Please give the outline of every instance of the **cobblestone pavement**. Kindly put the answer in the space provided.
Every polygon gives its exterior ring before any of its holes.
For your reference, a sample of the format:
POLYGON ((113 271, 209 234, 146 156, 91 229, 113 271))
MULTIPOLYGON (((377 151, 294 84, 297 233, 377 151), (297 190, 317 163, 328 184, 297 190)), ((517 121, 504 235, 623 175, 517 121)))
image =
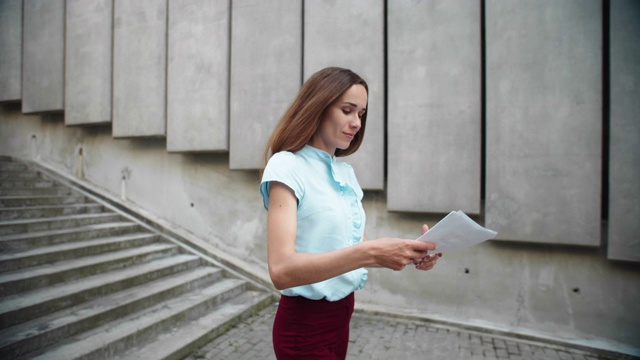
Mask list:
MULTIPOLYGON (((347 359, 353 360, 414 358, 452 360, 480 359, 521 360, 612 360, 635 359, 630 356, 607 354, 508 337, 433 324, 422 321, 413 321, 365 314, 355 312, 351 322, 350 341, 347 359)), ((275 359, 271 341, 271 329, 276 307, 269 307, 257 315, 245 321, 190 355, 186 360, 219 359, 231 359, 235 360, 252 359, 275 359)))

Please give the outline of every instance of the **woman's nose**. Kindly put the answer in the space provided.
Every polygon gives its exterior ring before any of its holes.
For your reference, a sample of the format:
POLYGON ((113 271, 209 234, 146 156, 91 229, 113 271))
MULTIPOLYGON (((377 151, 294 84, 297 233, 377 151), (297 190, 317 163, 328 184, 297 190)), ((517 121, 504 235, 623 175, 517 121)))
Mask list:
POLYGON ((351 128, 357 130, 359 130, 361 126, 361 119, 359 117, 355 117, 357 118, 351 122, 350 125, 351 128))

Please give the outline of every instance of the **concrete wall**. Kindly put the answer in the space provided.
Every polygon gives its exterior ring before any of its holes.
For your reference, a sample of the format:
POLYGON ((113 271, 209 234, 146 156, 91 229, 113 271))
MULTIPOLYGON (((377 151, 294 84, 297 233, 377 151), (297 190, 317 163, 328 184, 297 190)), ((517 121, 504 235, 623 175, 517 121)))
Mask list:
POLYGON ((302 0, 273 0, 268 2, 260 0, 232 1, 232 29, 230 109, 230 168, 235 169, 257 169, 264 166, 262 156, 267 140, 281 116, 293 99, 292 94, 296 94, 302 83, 302 0))
POLYGON ((8 0, 0 0, 0 50, 0 85, 0 102, 21 100, 22 83, 21 79, 22 73, 22 34, 23 6, 22 1, 8 0))
POLYGON ((609 177, 609 199, 608 258, 636 262, 640 261, 640 196, 638 189, 640 182, 640 158, 637 145, 640 144, 640 122, 637 117, 640 111, 640 48, 635 45, 638 41, 637 34, 640 34, 640 4, 636 1, 616 1, 611 3, 611 37, 610 64, 609 68, 611 80, 610 113, 610 135, 611 139, 609 177))
POLYGON ((112 93, 112 66, 113 0, 66 0, 65 91, 65 124, 71 125, 111 123, 112 93))
POLYGON ((22 74, 22 112, 27 113, 33 113, 57 111, 62 111, 64 106, 64 28, 65 4, 64 0, 24 0, 23 15, 23 38, 22 49, 23 53, 22 74))
POLYGON ((465 0, 456 1, 442 0, 421 2, 393 1, 388 3, 388 98, 389 107, 387 132, 388 140, 388 170, 387 205, 390 210, 403 211, 448 213, 452 208, 474 214, 480 213, 481 183, 481 25, 480 2, 471 4, 465 0))
POLYGON ((486 195, 486 226, 498 230, 498 239, 561 244, 599 246, 601 241, 600 224, 602 164, 602 2, 598 0, 505 2, 489 0, 486 4, 486 195))
POLYGON ((189 0, 177 1, 169 1, 168 50, 167 136, 167 150, 172 151, 227 151, 229 147, 229 113, 228 109, 229 99, 229 70, 230 6, 229 0, 189 0))
POLYGON ((138 137, 145 136, 164 137, 166 133, 167 21, 167 0, 142 0, 136 1, 114 0, 113 81, 113 137, 138 137))
MULTIPOLYGON (((197 9, 175 8, 167 0, 121 1, 113 2, 112 125, 67 128, 64 118, 89 123, 107 100, 94 103, 87 99, 106 88, 107 68, 88 78, 86 69, 64 79, 64 38, 58 30, 65 13, 64 2, 24 0, 24 42, 19 47, 8 40, 1 53, 23 51, 22 104, 0 106, 0 154, 38 161, 91 184, 145 210, 149 215, 201 238, 213 248, 267 279, 264 211, 258 194, 260 155, 273 125, 310 72, 327 65, 349 66, 366 78, 370 86, 370 115, 365 144, 352 161, 363 186, 369 188, 364 203, 368 215, 367 237, 418 237, 421 223, 434 224, 446 210, 463 209, 499 232, 500 239, 445 256, 434 272, 372 270, 367 289, 358 293, 358 306, 407 313, 599 344, 638 347, 640 290, 637 263, 610 260, 638 261, 637 182, 637 81, 636 53, 625 50, 636 32, 637 6, 624 2, 611 7, 611 37, 603 38, 602 20, 608 6, 595 1, 527 2, 486 1, 484 8, 447 1, 404 2, 356 1, 345 7, 343 2, 281 1, 267 7, 256 0, 207 2, 197 9), (80 106, 60 112, 62 104, 35 108, 36 100, 54 98, 62 90, 80 106), (609 168, 609 198, 601 194, 603 170, 609 168), (44 51, 58 65, 37 64, 44 51), (87 98, 74 96, 80 83, 87 87, 87 98), (602 104, 610 96, 610 123, 602 104), (610 162, 602 150, 603 142, 610 145, 610 162), (608 219, 599 212, 603 204, 610 206, 608 219), (610 60, 610 78, 601 68, 610 60), (599 230, 608 222, 608 234, 599 230)), ((79 70, 94 63, 81 52, 92 50, 104 33, 92 40, 95 28, 83 37, 72 11, 100 3, 67 1, 67 42, 67 67, 80 60, 79 70)), ((3 2, 1 19, 10 11, 3 2)))

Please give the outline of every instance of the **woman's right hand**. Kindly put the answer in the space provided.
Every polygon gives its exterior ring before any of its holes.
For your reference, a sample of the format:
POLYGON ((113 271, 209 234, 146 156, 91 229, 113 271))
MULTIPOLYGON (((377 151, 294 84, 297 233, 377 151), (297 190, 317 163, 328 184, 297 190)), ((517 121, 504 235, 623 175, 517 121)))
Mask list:
POLYGON ((363 242, 370 247, 370 251, 376 265, 398 271, 404 269, 405 265, 413 264, 427 256, 427 251, 435 250, 436 246, 433 242, 394 238, 382 238, 363 242))

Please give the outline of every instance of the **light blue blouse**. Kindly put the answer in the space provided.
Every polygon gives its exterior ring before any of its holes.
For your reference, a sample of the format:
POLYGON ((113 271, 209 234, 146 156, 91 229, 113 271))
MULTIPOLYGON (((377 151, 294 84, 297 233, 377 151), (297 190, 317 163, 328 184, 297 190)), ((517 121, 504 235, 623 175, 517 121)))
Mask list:
MULTIPOLYGON (((264 171, 260 187, 265 209, 268 209, 269 197, 269 182, 274 181, 280 182, 292 189, 298 201, 297 216, 297 230, 295 244, 295 251, 309 253, 323 253, 354 245, 362 241, 364 232, 366 218, 361 201, 364 193, 357 181, 352 167, 344 162, 337 162, 335 157, 321 150, 308 145, 297 152, 280 152, 273 155, 268 162, 264 171)), ((367 269, 360 268, 321 282, 286 289, 280 292, 288 296, 302 296, 312 300, 325 299, 331 301, 336 301, 363 287, 367 280, 367 269)))

